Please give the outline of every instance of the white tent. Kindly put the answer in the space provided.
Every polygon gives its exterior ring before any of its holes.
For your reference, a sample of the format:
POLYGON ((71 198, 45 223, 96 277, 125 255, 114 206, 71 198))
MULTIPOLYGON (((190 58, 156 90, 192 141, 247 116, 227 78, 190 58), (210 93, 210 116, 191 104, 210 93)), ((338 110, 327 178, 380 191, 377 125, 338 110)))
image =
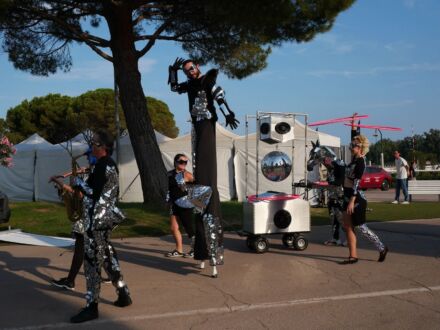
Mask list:
MULTIPOLYGON (((36 134, 16 146, 17 152, 14 158, 15 166, 9 169, 0 167, 0 189, 4 192, 13 200, 36 200, 59 201, 58 195, 52 184, 48 183, 50 176, 71 171, 71 158, 66 149, 61 146, 69 146, 74 156, 84 153, 88 146, 81 133, 66 143, 59 145, 52 145, 36 134)), ((218 188, 221 200, 225 201, 237 197, 242 200, 245 194, 245 137, 241 137, 229 131, 217 123, 216 128, 218 188)), ((138 169, 128 134, 120 140, 119 168, 120 172, 120 196, 122 202, 143 202, 143 197, 138 169)), ((185 153, 191 161, 191 135, 189 134, 173 139, 168 138, 160 133, 155 132, 164 163, 168 171, 173 168, 173 159, 176 153, 185 153)), ((304 125, 296 121, 295 128, 294 170, 295 182, 304 177, 304 142, 302 138, 304 133, 304 125)), ((256 170, 255 165, 255 134, 250 134, 249 139, 249 177, 248 194, 255 193, 256 170)), ((291 179, 289 178, 280 183, 274 183, 264 178, 262 173, 259 177, 259 192, 267 190, 291 191, 291 179)), ((319 138, 322 144, 333 147, 340 147, 340 138, 308 129, 308 145, 319 138)), ((292 146, 290 142, 277 145, 267 145, 261 141, 259 156, 260 160, 270 151, 278 149, 292 157, 292 146)), ((87 162, 86 158, 82 156, 77 162, 82 166, 86 166, 87 162)), ((193 169, 188 165, 188 170, 193 169)))
MULTIPOLYGON (((305 162, 304 154, 308 155, 309 149, 305 150, 305 144, 304 139, 305 125, 296 120, 294 129, 295 137, 294 141, 272 145, 259 141, 258 157, 260 165, 265 155, 272 151, 278 150, 287 154, 291 160, 293 151, 293 172, 287 178, 280 182, 273 182, 265 178, 261 172, 260 167, 258 170, 258 193, 266 191, 276 191, 288 193, 292 193, 292 179, 291 175, 294 175, 294 183, 304 178, 305 172, 305 162), (294 147, 292 152, 292 146, 294 147)), ((234 139, 234 145, 235 153, 234 158, 235 180, 235 184, 237 192, 237 197, 239 201, 243 201, 246 196, 246 137, 245 136, 234 139)), ((247 194, 252 195, 256 194, 256 184, 257 180, 256 163, 256 133, 248 135, 248 179, 247 194)), ((321 144, 333 147, 340 147, 340 138, 312 130, 308 127, 307 134, 307 145, 310 146, 312 141, 320 140, 321 144)))
MULTIPOLYGON (((74 157, 82 154, 88 149, 88 145, 84 142, 73 142, 71 140, 68 142, 64 142, 60 144, 47 146, 38 149, 36 153, 35 176, 35 200, 54 201, 60 201, 56 190, 53 183, 49 183, 48 181, 51 176, 64 173, 71 171, 72 167, 71 157, 68 151, 69 150, 74 157)), ((80 166, 87 166, 87 160, 84 156, 77 160, 80 166)))
MULTIPOLYGON (((235 197, 234 180, 233 155, 233 140, 239 137, 239 136, 229 131, 217 123, 216 128, 217 164, 217 185, 221 201, 230 200, 235 197)), ((173 158, 178 153, 184 153, 191 160, 191 134, 187 134, 168 142, 164 143, 159 146, 161 150, 165 165, 168 171, 173 168, 173 158)), ((189 163, 188 170, 193 171, 189 163)))
MULTIPOLYGON (((119 166, 120 197, 122 202, 143 202, 143 196, 140 178, 139 175, 139 171, 134 154, 129 135, 128 134, 120 139, 119 166)), ((174 140, 156 131, 155 132, 156 139, 160 148, 162 144, 174 140)), ((163 152, 161 157, 164 157, 163 152)))
POLYGON ((32 201, 34 198, 35 185, 34 181, 35 175, 35 171, 36 149, 47 147, 52 145, 36 133, 34 134, 15 146, 17 151, 13 158, 13 166, 10 168, 0 167, 0 188, 2 192, 6 193, 11 200, 20 201, 32 201))
MULTIPOLYGON (((88 145, 83 133, 80 133, 67 142, 56 145, 47 146, 38 150, 37 154, 35 175, 36 179, 35 192, 35 200, 60 201, 57 192, 52 183, 48 183, 50 176, 71 171, 72 167, 71 161, 71 157, 67 149, 71 152, 73 156, 81 155, 88 149, 88 145)), ((139 202, 143 201, 139 177, 128 189, 126 189, 128 186, 138 174, 138 170, 128 134, 120 139, 120 158, 119 162, 120 178, 120 192, 127 190, 126 196, 122 200, 125 202, 139 202)), ((171 139, 155 131, 158 144, 162 143, 171 139)), ((86 157, 80 157, 77 161, 80 166, 87 166, 87 161, 86 157)), ((114 159, 116 154, 113 154, 114 159)))

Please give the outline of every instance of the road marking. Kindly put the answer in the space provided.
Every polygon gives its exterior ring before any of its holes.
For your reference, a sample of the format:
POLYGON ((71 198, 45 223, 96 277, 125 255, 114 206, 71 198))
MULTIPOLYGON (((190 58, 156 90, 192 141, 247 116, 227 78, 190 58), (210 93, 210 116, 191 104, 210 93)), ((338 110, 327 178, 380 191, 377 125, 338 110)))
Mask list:
POLYGON ((111 323, 111 324, 128 322, 181 317, 185 317, 209 314, 216 314, 240 312, 272 308, 280 308, 301 305, 321 303, 332 301, 337 301, 378 297, 402 295, 412 293, 420 293, 436 291, 440 291, 440 286, 422 287, 405 289, 380 291, 360 293, 336 296, 322 297, 301 299, 285 301, 264 303, 235 305, 228 307, 211 308, 172 312, 168 313, 145 315, 130 316, 113 319, 100 319, 80 324, 62 323, 47 324, 41 325, 12 328, 6 328, 3 330, 32 330, 58 328, 64 328, 75 327, 83 325, 88 327, 96 325, 111 323))

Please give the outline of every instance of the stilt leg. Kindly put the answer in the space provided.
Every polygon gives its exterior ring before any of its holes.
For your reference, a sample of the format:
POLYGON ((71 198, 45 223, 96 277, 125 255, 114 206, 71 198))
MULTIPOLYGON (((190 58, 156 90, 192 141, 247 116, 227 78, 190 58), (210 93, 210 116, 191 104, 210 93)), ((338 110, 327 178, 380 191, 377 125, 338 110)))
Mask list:
POLYGON ((217 267, 216 266, 212 266, 212 273, 211 277, 216 278, 218 277, 217 267))

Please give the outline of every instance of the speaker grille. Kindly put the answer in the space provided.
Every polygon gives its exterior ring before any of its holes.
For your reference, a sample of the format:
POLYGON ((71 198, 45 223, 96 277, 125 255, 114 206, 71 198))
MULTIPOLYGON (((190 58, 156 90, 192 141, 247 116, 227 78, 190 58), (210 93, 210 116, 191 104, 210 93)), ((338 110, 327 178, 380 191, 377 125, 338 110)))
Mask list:
POLYGON ((267 123, 263 123, 262 125, 261 123, 260 129, 260 133, 265 135, 269 133, 270 131, 270 125, 267 123))
POLYGON ((290 213, 288 211, 284 210, 280 210, 276 212, 274 216, 274 223, 278 228, 283 229, 288 228, 291 223, 292 218, 290 213))
POLYGON ((275 125, 275 130, 277 133, 282 135, 285 134, 289 133, 291 129, 291 127, 288 123, 284 122, 281 122, 275 125))

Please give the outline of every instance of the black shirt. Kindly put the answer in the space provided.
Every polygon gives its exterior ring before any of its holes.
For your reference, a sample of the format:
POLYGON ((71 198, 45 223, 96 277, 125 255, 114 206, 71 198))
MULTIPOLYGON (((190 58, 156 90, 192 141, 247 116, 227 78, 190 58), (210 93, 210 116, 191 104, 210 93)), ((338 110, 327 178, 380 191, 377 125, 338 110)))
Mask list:
POLYGON ((176 180, 176 175, 179 173, 174 169, 167 173, 168 175, 168 188, 170 201, 174 203, 174 201, 188 194, 187 191, 183 191, 179 186, 176 180))
MULTIPOLYGON (((205 76, 201 76, 200 78, 195 79, 191 79, 178 85, 177 90, 180 93, 188 93, 189 109, 190 114, 196 99, 198 96, 200 91, 205 91, 207 104, 207 108, 212 116, 211 120, 215 122, 218 118, 216 112, 214 104, 214 100, 212 94, 212 90, 216 82, 212 81, 206 83, 206 82, 202 84, 205 76)), ((193 123, 197 120, 193 115, 192 118, 193 123)))
POLYGON ((93 190, 93 194, 92 198, 94 202, 98 201, 100 197, 106 182, 106 170, 107 166, 114 166, 118 172, 116 164, 110 156, 106 156, 99 159, 98 160, 93 169, 87 180, 87 185, 93 190))
POLYGON ((346 174, 344 182, 344 191, 348 193, 351 196, 358 194, 360 182, 366 167, 365 157, 354 157, 346 169, 346 174))

